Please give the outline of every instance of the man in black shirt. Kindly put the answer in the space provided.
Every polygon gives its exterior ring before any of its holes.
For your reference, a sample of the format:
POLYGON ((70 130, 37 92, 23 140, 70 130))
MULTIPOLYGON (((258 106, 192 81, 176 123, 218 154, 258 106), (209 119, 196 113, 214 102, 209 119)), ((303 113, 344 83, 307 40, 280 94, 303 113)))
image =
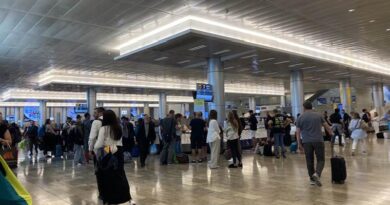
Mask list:
POLYGON ((35 146, 36 157, 37 155, 38 157, 38 128, 35 123, 34 121, 30 121, 30 125, 27 129, 26 134, 29 144, 29 148, 30 152, 29 156, 32 157, 33 155, 33 150, 35 146))
POLYGON ((276 109, 273 111, 274 115, 268 123, 269 127, 272 131, 275 143, 274 146, 275 157, 280 159, 279 151, 279 147, 281 147, 281 151, 283 158, 286 158, 284 145, 284 141, 285 131, 286 126, 290 124, 290 122, 285 115, 283 115, 276 109))
POLYGON ((349 124, 351 120, 351 117, 343 108, 342 113, 343 121, 344 125, 344 129, 346 137, 347 138, 349 138, 350 137, 349 128, 348 129, 349 125, 349 124))
POLYGON ((340 137, 339 138, 339 146, 343 146, 342 142, 343 124, 343 119, 340 114, 340 110, 337 108, 336 108, 334 113, 330 116, 330 123, 332 124, 332 128, 334 135, 332 136, 332 140, 331 141, 334 145, 336 136, 340 137))
POLYGON ((255 150, 256 151, 258 143, 259 143, 259 141, 256 137, 256 136, 258 121, 253 111, 254 110, 249 110, 249 112, 250 116, 248 120, 250 127, 250 135, 253 143, 253 147, 255 150))

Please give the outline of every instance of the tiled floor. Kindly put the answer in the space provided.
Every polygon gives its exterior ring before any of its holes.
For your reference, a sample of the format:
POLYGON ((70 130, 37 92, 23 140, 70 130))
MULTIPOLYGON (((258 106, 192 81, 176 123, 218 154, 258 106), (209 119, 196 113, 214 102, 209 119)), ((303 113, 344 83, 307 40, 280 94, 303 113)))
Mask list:
MULTIPOLYGON (((345 185, 332 185, 330 180, 329 144, 327 144, 327 155, 326 165, 323 175, 323 188, 314 187, 309 185, 303 154, 290 155, 284 160, 258 156, 249 153, 245 153, 243 169, 230 170, 226 168, 227 162, 221 159, 222 168, 215 170, 206 169, 206 164, 171 165, 164 167, 158 166, 158 157, 155 156, 149 159, 147 168, 141 170, 136 162, 126 165, 127 174, 131 187, 131 193, 138 205, 189 205, 196 204, 231 205, 274 204, 289 205, 322 204, 385 205, 390 205, 390 139, 378 140, 374 138, 368 143, 369 151, 368 155, 350 156, 350 143, 344 148, 335 147, 336 152, 346 156, 348 171, 348 178, 345 185)), ((66 205, 70 204, 79 205, 88 205, 101 204, 97 198, 96 184, 92 165, 78 167, 72 165, 72 161, 54 160, 50 162, 41 161, 34 163, 27 160, 21 162, 20 167, 16 171, 19 179, 31 193, 35 205, 66 205)))

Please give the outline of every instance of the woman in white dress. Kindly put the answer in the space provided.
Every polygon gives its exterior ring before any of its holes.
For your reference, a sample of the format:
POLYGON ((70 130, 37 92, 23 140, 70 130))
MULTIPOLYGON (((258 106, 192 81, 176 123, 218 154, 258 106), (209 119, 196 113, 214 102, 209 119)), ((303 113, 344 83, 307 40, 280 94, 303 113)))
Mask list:
POLYGON ((353 113, 352 118, 352 120, 349 125, 349 129, 351 132, 351 138, 353 139, 352 150, 352 156, 354 156, 358 145, 360 144, 362 153, 365 154, 366 152, 366 141, 367 135, 368 125, 365 121, 361 119, 359 114, 357 113, 353 113))
POLYGON ((209 143, 211 151, 210 162, 209 160, 208 165, 210 169, 215 169, 219 167, 218 164, 218 160, 220 153, 220 148, 221 140, 220 133, 221 131, 219 125, 217 121, 217 111, 213 110, 211 110, 209 116, 208 130, 207 137, 207 143, 209 143))

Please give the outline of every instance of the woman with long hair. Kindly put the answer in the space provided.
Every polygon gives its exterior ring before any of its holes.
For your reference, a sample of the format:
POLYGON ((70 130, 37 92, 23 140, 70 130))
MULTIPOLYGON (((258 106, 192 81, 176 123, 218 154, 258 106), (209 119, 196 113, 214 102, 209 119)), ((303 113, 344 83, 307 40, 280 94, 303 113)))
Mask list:
POLYGON ((103 112, 103 118, 102 127, 100 128, 98 137, 94 147, 97 158, 97 171, 96 175, 101 183, 101 187, 100 194, 104 204, 118 204, 131 201, 130 190, 124 169, 124 161, 122 143, 122 129, 118 120, 115 114, 111 109, 103 112))
POLYGON ((220 142, 221 140, 220 135, 221 129, 220 131, 219 125, 217 121, 217 111, 215 110, 211 110, 209 116, 208 130, 207 137, 207 143, 209 143, 211 151, 210 161, 209 161, 208 165, 210 169, 215 169, 219 167, 218 164, 218 160, 220 152, 220 142))
POLYGON ((233 164, 229 165, 229 168, 233 168, 242 167, 241 154, 239 150, 239 134, 238 134, 240 126, 239 127, 239 123, 235 118, 233 112, 229 112, 228 114, 228 118, 227 127, 226 126, 225 131, 227 138, 227 145, 231 152, 233 160, 233 164), (237 162, 238 160, 238 164, 236 164, 237 162))
POLYGON ((352 150, 352 156, 356 155, 355 154, 356 149, 360 142, 362 150, 363 155, 364 154, 366 153, 366 145, 367 131, 369 128, 368 124, 362 119, 361 119, 359 114, 355 112, 352 116, 352 120, 349 125, 349 129, 351 132, 351 138, 353 139, 352 150))

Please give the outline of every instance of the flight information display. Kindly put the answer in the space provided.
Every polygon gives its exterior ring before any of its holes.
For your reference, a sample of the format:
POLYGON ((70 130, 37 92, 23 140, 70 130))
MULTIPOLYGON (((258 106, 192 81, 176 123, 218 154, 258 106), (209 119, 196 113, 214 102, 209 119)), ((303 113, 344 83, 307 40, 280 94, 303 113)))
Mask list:
POLYGON ((204 99, 205 102, 212 102, 213 100, 213 96, 212 85, 208 84, 197 83, 196 86, 196 99, 204 99))

